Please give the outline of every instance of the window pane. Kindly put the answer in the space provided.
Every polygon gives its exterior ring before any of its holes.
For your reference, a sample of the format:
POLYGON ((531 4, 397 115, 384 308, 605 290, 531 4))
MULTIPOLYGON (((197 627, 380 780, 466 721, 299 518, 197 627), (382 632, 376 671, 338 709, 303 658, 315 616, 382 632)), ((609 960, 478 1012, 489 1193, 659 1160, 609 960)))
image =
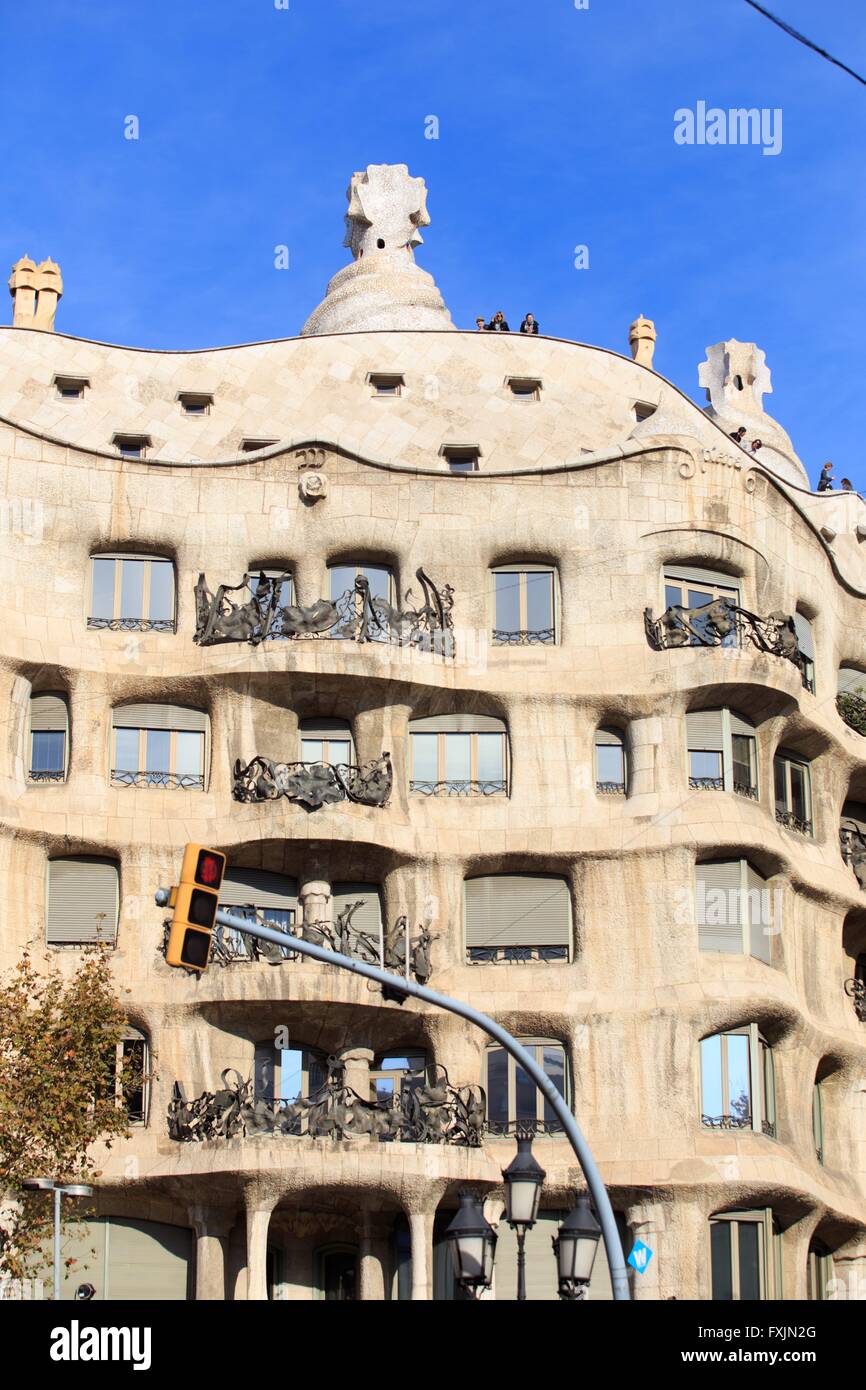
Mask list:
POLYGON ((752 737, 734 734, 732 738, 732 754, 734 783, 750 787, 754 785, 753 769, 755 764, 755 741, 752 737))
POLYGON ((597 763, 597 781, 624 784, 624 753, 622 748, 614 745, 597 745, 596 751, 597 763))
POLYGON ((690 761, 690 777, 695 780, 722 780, 722 756, 720 752, 712 751, 700 751, 692 750, 689 755, 690 761))
POLYGON ((31 761, 31 772, 63 772, 65 757, 64 753, 65 735, 62 731, 33 731, 32 736, 31 761))
POLYGON ((301 744, 301 760, 308 763, 323 762, 323 742, 320 740, 314 740, 303 738, 301 744))
POLYGON ((731 1301, 733 1297, 731 1258, 731 1236, 730 1223, 722 1221, 711 1224, 712 1300, 717 1301, 731 1301))
POLYGON ((744 1034, 726 1034, 728 1071, 728 1091, 726 1112, 736 1118, 746 1120, 751 1116, 751 1097, 749 1051, 749 1037, 744 1034))
POLYGON ((527 626, 529 631, 536 632, 553 627, 552 588, 552 575, 548 573, 529 572, 525 575, 527 606, 527 626))
POLYGON ((537 1116, 537 1110, 538 1092, 535 1084, 520 1067, 515 1064, 516 1096, 516 1113, 514 1117, 518 1123, 535 1124, 537 1116))
POLYGON ((164 773, 170 770, 170 730, 148 730, 146 734, 146 772, 151 773, 164 773))
POLYGON ((796 817, 801 820, 807 820, 809 817, 806 792, 806 776, 805 769, 798 765, 791 764, 790 774, 791 780, 791 810, 796 817))
POLYGON ((489 1051, 487 1055, 487 1088, 488 1116, 491 1124, 504 1125, 508 1120, 508 1055, 501 1047, 489 1051))
POLYGON ((308 1052, 306 1056, 308 1075, 308 1096, 313 1097, 323 1088, 327 1079, 327 1072, 325 1063, 317 1054, 308 1052))
POLYGON ((280 1090, 279 1099, 293 1101, 302 1095, 303 1089, 303 1052, 299 1049, 282 1049, 280 1053, 280 1090))
POLYGON ((354 588, 356 573, 356 566, 335 566, 330 568, 330 596, 332 601, 337 600, 349 590, 354 588))
MULTIPOLYGON (((543 1068, 545 1073, 553 1083, 561 1097, 565 1099, 565 1059, 564 1050, 558 1046, 544 1046, 543 1051, 543 1068)), ((544 1105, 544 1116, 545 1124, 551 1128, 561 1128, 561 1122, 546 1099, 544 1105)))
POLYGON ((391 1077, 376 1077, 374 1084, 374 1101, 383 1105, 390 1105, 394 1095, 395 1087, 395 1078, 391 1077))
POLYGON ((412 735, 412 781, 436 782, 439 780, 438 767, 438 735, 431 733, 417 733, 412 735))
POLYGON ((688 588, 687 607, 692 608, 703 606, 712 602, 714 596, 711 590, 703 589, 696 589, 688 588))
POLYGON ((174 616, 174 594, 173 567, 171 563, 160 561, 150 561, 150 593, 148 617, 152 620, 172 620, 174 616))
POLYGON ((125 560, 120 563, 122 568, 121 589, 121 605, 119 617, 123 618, 138 619, 143 617, 144 560, 125 560))
POLYGON ((361 573, 365 575, 369 582, 370 597, 390 600, 390 571, 387 567, 375 566, 362 566, 361 573))
POLYGON ((471 776, 471 734, 452 734, 445 734, 445 778, 449 781, 469 780, 471 776))
POLYGON ((670 583, 665 583, 665 604, 667 608, 683 604, 683 595, 681 586, 670 583))
POLYGON ((176 766, 175 770, 178 776, 201 776, 203 771, 204 734, 200 732, 188 731, 178 731, 176 735, 176 766))
POLYGON ((115 734, 115 757, 114 766, 118 771, 131 772, 139 772, 139 730, 133 729, 116 729, 115 734))
POLYGON ((519 602, 520 575, 516 573, 496 573, 494 577, 495 583, 495 628, 514 633, 520 629, 519 602))
POLYGON ((351 743, 347 740, 328 740, 327 746, 328 760, 332 765, 337 764, 349 764, 351 761, 351 743))
POLYGON ((759 1242, 761 1234, 761 1228, 758 1223, 742 1221, 738 1223, 739 1247, 739 1276, 740 1284, 739 1297, 741 1301, 755 1301, 761 1298, 759 1251, 759 1242))
POLYGON ((774 782, 776 809, 784 812, 787 808, 787 788, 786 769, 787 765, 784 760, 777 758, 774 762, 774 782))
POLYGON ((477 775, 479 781, 488 781, 503 782, 505 777, 504 768, 504 738, 502 734, 491 733, 477 735, 477 775))
POLYGON ((93 569, 93 589, 90 616, 103 619, 111 619, 114 615, 114 601, 115 561, 107 559, 94 559, 92 563, 93 569))
POLYGON ((724 1112, 722 1097, 721 1037, 718 1035, 701 1040, 701 1066, 702 1112, 709 1118, 719 1118, 724 1112))
POLYGON ((270 1045, 265 1045, 256 1048, 254 1068, 254 1091, 256 1099, 272 1100, 275 1095, 275 1075, 276 1053, 274 1048, 270 1045))

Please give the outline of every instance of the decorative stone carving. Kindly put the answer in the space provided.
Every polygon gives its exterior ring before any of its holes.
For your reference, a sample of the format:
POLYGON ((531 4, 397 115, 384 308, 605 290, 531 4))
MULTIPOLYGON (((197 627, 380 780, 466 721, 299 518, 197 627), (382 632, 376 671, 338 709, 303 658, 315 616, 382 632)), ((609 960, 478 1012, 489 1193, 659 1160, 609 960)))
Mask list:
POLYGON ((63 292, 63 284, 59 265, 47 258, 38 265, 28 256, 24 256, 14 264, 8 284, 13 300, 13 327, 22 327, 53 331, 57 306, 63 292))
POLYGON ((361 766, 302 762, 283 764, 257 756, 245 766, 239 758, 235 763, 233 793, 236 800, 244 802, 257 802, 285 798, 299 803, 312 810, 345 800, 372 806, 385 806, 390 796, 393 778, 389 753, 385 751, 382 756, 361 766))
POLYGON ((756 458, 788 481, 800 486, 809 486, 807 475, 789 437, 780 424, 764 411, 763 396, 772 392, 771 375, 765 359, 765 353, 754 344, 731 339, 706 348, 706 360, 698 367, 698 382, 708 393, 707 414, 729 435, 745 424, 747 432, 742 445, 748 451, 754 438, 762 442, 756 458))
POLYGON ((629 342, 633 359, 641 365, 652 368, 654 351, 657 335, 654 323, 640 314, 636 320, 630 325, 629 334, 629 342))
POLYGON ((321 499, 327 496, 328 488, 328 479, 324 473, 312 471, 307 471, 302 474, 299 484, 299 493, 303 500, 313 502, 321 499))

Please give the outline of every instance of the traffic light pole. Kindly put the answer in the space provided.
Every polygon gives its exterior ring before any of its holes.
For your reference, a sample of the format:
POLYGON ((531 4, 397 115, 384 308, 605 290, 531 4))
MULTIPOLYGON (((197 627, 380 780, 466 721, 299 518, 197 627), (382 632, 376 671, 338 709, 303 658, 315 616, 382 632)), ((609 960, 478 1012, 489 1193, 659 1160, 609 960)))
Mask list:
MULTIPOLYGON (((464 1002, 434 991, 407 978, 292 936, 287 944, 287 934, 259 925, 221 909, 216 913, 216 922, 246 935, 269 942, 332 966, 375 981, 389 989, 414 997, 464 1018, 481 1029, 505 1048, 540 1090, 562 1124, 585 1178, 597 1212, 606 1249, 614 1300, 630 1301, 628 1278, 619 1235, 610 1201, 599 1171, 585 1138, 561 1095, 531 1054, 507 1031, 492 1019, 464 1002)), ((155 899, 159 906, 168 905, 169 891, 160 889, 155 899)))

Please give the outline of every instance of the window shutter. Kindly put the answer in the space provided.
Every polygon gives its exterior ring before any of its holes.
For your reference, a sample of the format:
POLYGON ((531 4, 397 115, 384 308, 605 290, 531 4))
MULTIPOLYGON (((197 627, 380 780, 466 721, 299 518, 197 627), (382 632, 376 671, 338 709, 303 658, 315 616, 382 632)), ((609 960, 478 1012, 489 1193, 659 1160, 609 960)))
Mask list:
POLYGON ((850 667, 841 667, 838 672, 837 679, 837 688, 839 692, 854 691, 861 689, 866 690, 866 672, 850 667))
POLYGON ((596 747, 605 746, 615 746, 620 748, 624 748, 625 739, 624 735, 621 731, 607 727, 599 727, 596 731, 594 740, 596 747))
POLYGON ((316 740, 343 739, 351 741, 352 736, 350 723, 344 719, 325 717, 302 719, 299 726, 301 738, 316 740))
POLYGON ((735 735, 740 735, 753 738, 757 735, 755 727, 751 722, 730 710, 730 719, 731 733, 735 735))
POLYGON ((332 919, 335 923, 338 916, 350 903, 363 900, 363 904, 352 916, 352 926, 369 933, 378 939, 382 922, 382 911, 379 885, 369 883, 345 881, 332 884, 332 919))
POLYGON ((713 751, 721 753, 724 746, 722 716, 722 710, 693 711, 686 715, 687 746, 690 751, 713 751))
POLYGON ((107 1287, 104 1296, 112 1300, 151 1301, 184 1300, 188 1295, 193 1233, 187 1228, 152 1222, 111 1217, 107 1223, 106 1236, 107 1287))
POLYGON ((208 716, 206 712, 186 707, 160 703, 139 703, 115 707, 112 711, 112 724, 114 728, 126 728, 206 732, 208 725, 208 716))
POLYGON ((115 945, 117 928, 119 879, 117 865, 112 861, 91 855, 49 860, 46 924, 46 941, 54 945, 103 943, 115 945))
POLYGON ((261 909, 267 908, 296 911, 298 906, 298 885, 295 879, 275 873, 257 869, 237 868, 227 868, 220 891, 220 905, 228 908, 237 907, 255 907, 261 909))
POLYGON ((36 732, 67 731, 67 707, 63 698, 57 695, 48 694, 31 695, 30 704, 30 730, 36 732))
POLYGON ((684 582, 696 588, 708 585, 724 587, 738 594, 740 581, 736 576, 702 568, 684 567, 676 566, 665 566, 664 577, 675 581, 684 582))
POLYGON ((567 882, 559 877, 536 875, 507 875, 467 879, 464 886, 466 937, 466 947, 535 946, 570 945, 570 898, 567 882))
POLYGON ((748 918, 750 938, 750 952, 752 956, 769 964, 771 959, 771 937, 768 933, 778 930, 779 925, 773 918, 773 899, 767 885, 767 881, 747 863, 746 872, 748 895, 748 918))
POLYGON ((810 621, 802 614, 795 611, 793 618, 800 652, 810 660, 814 660, 814 641, 810 621))
POLYGON ((743 936, 740 912, 741 869, 739 860, 710 863, 701 863, 696 866, 697 912, 699 950, 732 953, 741 953, 743 948, 743 936))
POLYGON ((448 733, 455 732, 468 733, 491 732, 506 733, 506 726, 503 720, 491 716, 468 714, 445 714, 412 720, 409 724, 409 733, 448 733))

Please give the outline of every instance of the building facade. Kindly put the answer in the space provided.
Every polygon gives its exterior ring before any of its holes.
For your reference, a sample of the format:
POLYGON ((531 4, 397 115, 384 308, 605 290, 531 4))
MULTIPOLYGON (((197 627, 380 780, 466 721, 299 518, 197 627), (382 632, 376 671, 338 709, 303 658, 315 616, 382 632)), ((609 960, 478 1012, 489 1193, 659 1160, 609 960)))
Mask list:
MULTIPOLYGON (((543 336, 459 331, 412 253, 428 220, 423 185, 402 167, 375 166, 351 180, 347 241, 353 255, 298 338, 207 351, 150 352, 90 342, 54 331, 59 269, 20 261, 13 274, 14 326, 0 330, 0 445, 4 490, 2 678, 8 714, 0 768, 4 970, 34 938, 70 970, 89 942, 107 942, 130 1027, 121 1051, 142 1057, 149 1079, 130 1099, 131 1136, 100 1159, 95 1282, 98 1297, 431 1299, 455 1297, 442 1237, 462 1189, 478 1191, 497 1222, 517 1125, 531 1126, 547 1181, 529 1252, 530 1297, 556 1297, 550 1236, 583 1180, 553 1117, 500 1049, 460 1020, 291 953, 296 935, 387 965, 474 1004, 526 1041, 572 1106, 602 1169, 628 1250, 639 1238, 654 1252, 632 1293, 642 1299, 854 1297, 866 1291, 866 634, 866 509, 857 494, 813 494, 787 433, 762 409, 770 375, 756 346, 730 340, 709 349, 699 377, 710 402, 703 410, 652 369, 653 324, 635 320, 631 356, 543 336), (286 932, 286 948, 261 948, 220 930, 209 970, 198 978, 168 967, 155 889, 175 882, 187 841, 220 847, 230 862, 222 901, 286 932)), ((515 1239, 501 1220, 493 1297, 515 1297, 515 1239)), ((611 1296, 602 1253, 590 1296, 611 1296)))

